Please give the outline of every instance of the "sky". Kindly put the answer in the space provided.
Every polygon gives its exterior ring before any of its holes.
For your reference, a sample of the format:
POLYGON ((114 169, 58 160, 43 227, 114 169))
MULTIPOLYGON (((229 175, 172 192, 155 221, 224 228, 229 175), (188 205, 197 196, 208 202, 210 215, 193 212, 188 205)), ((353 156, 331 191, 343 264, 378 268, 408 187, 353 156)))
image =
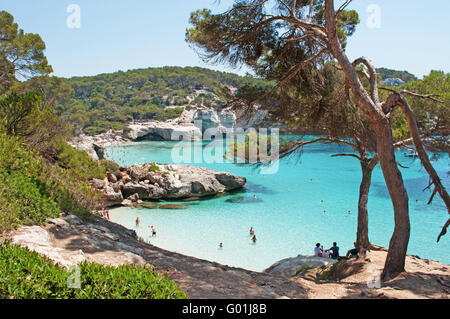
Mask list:
MULTIPOLYGON (((12 14, 21 29, 28 33, 38 33, 47 45, 46 55, 54 70, 53 75, 64 77, 92 75, 139 68, 167 66, 198 66, 245 75, 246 68, 234 69, 226 65, 213 65, 203 63, 195 51, 185 41, 185 31, 189 24, 190 12, 203 8, 210 8, 214 13, 222 12, 231 7, 233 0, 175 0, 169 1, 147 0, 0 0, 0 10, 5 10, 12 14), (79 10, 79 20, 73 19, 75 13, 70 5, 76 5, 79 10), (77 29, 77 21, 81 22, 77 29)), ((353 0, 349 8, 357 10, 361 21, 354 36, 348 41, 347 54, 351 60, 364 56, 370 58, 376 66, 408 71, 421 78, 432 70, 450 71, 450 1, 446 0, 421 1, 415 0, 353 0)), ((336 0, 336 7, 344 1, 336 0)))

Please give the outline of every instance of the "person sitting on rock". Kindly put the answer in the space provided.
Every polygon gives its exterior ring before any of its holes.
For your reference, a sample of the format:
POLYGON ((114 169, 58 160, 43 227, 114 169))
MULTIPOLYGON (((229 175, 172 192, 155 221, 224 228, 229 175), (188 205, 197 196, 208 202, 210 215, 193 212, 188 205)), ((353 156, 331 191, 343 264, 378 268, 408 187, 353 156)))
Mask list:
POLYGON ((314 255, 318 257, 322 257, 323 253, 323 251, 321 247, 320 248, 320 243, 317 243, 315 248, 314 249, 314 255))
POLYGON ((332 247, 330 249, 326 250, 326 252, 330 252, 330 251, 332 252, 331 257, 331 258, 336 259, 340 258, 339 257, 339 247, 338 247, 336 242, 334 242, 332 247))
POLYGON ((357 245, 355 241, 354 243, 354 247, 356 248, 349 250, 348 251, 346 255, 347 258, 355 257, 356 259, 358 256, 359 250, 357 249, 357 245))

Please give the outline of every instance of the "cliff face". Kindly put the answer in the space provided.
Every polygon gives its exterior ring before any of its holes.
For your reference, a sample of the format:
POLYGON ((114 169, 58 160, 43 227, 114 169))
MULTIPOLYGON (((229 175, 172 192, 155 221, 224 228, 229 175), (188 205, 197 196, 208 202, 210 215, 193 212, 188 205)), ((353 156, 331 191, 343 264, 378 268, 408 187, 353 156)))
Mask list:
POLYGON ((197 141, 202 139, 209 139, 208 133, 212 134, 217 133, 224 134, 228 132, 232 132, 239 128, 251 128, 267 127, 268 123, 268 116, 267 112, 261 109, 257 109, 249 116, 245 116, 244 111, 234 111, 230 109, 219 110, 213 109, 203 109, 197 109, 185 110, 179 118, 163 122, 154 121, 136 124, 131 124, 124 134, 124 137, 133 140, 139 140, 143 139, 154 140, 160 140, 179 141, 180 139, 197 141))
POLYGON ((244 186, 246 182, 245 178, 232 175, 228 173, 211 170, 207 168, 184 165, 165 165, 152 163, 150 164, 137 164, 114 173, 108 173, 107 177, 103 180, 94 179, 90 182, 92 186, 102 192, 106 203, 109 206, 122 204, 129 205, 140 200, 179 199, 193 197, 201 197, 220 194, 240 188, 244 186))
POLYGON ((102 158, 103 148, 109 146, 120 143, 134 141, 150 140, 157 141, 200 141, 204 139, 208 140, 214 138, 214 135, 220 134, 233 133, 238 129, 279 127, 279 125, 271 123, 269 115, 265 110, 258 108, 254 108, 250 114, 244 109, 236 111, 229 109, 218 110, 211 108, 195 108, 193 109, 185 109, 181 115, 175 119, 164 121, 150 121, 130 124, 126 130, 114 132, 112 131, 94 136, 87 136, 85 135, 74 138, 70 143, 73 147, 86 151, 93 159, 97 160, 102 158))

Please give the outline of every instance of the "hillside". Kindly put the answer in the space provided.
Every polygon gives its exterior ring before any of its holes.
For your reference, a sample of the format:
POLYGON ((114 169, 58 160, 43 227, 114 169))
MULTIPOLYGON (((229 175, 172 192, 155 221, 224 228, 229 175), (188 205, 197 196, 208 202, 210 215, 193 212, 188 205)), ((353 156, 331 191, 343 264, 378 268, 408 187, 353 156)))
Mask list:
POLYGON ((134 121, 155 119, 162 120, 174 118, 180 115, 183 107, 192 106, 214 107, 223 104, 225 94, 246 85, 259 86, 266 86, 267 82, 250 76, 244 77, 234 74, 215 71, 197 67, 163 67, 132 70, 88 77, 75 77, 65 80, 74 90, 73 100, 68 104, 60 105, 59 113, 83 132, 94 134, 103 132, 111 128, 116 129, 123 129, 125 124, 134 121))
POLYGON ((402 80, 407 83, 408 82, 412 81, 417 80, 417 77, 407 71, 399 71, 391 69, 385 68, 377 68, 376 70, 377 72, 380 76, 380 80, 383 81, 389 78, 398 78, 402 80))

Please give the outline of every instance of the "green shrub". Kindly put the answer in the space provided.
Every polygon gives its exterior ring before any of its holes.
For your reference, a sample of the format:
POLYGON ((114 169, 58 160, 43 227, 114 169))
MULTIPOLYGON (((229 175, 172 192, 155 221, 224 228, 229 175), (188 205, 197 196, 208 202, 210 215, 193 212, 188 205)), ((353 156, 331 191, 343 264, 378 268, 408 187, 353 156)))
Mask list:
POLYGON ((160 170, 160 168, 156 165, 152 165, 150 168, 151 171, 156 173, 157 172, 161 171, 160 170))
POLYGON ((0 193, 0 233, 14 228, 22 224, 41 224, 49 217, 56 217, 62 212, 79 215, 85 217, 89 216, 89 210, 95 209, 99 202, 99 195, 86 184, 85 180, 93 176, 98 177, 103 176, 106 169, 90 159, 84 152, 75 151, 67 143, 63 144, 61 165, 66 167, 60 167, 58 163, 54 165, 49 164, 34 152, 24 147, 20 139, 0 134, 0 193), (73 159, 68 157, 73 153, 73 159))
POLYGON ((56 265, 51 261, 25 248, 5 243, 0 245, 0 299, 137 299, 186 299, 187 297, 174 282, 163 276, 156 274, 151 268, 132 265, 128 265, 117 267, 104 266, 92 263, 83 263, 79 265, 81 287, 77 289, 68 288, 67 282, 72 273, 65 269, 56 265))
POLYGON ((75 175, 71 178, 80 178, 86 180, 93 178, 103 179, 105 175, 106 171, 106 167, 104 165, 100 165, 96 161, 92 160, 86 152, 74 148, 62 139, 56 144, 58 165, 67 170, 69 170, 75 175))
POLYGON ((324 271, 317 276, 317 279, 323 281, 329 281, 334 279, 334 274, 337 267, 346 261, 345 259, 341 259, 336 263, 331 266, 328 270, 324 271))

